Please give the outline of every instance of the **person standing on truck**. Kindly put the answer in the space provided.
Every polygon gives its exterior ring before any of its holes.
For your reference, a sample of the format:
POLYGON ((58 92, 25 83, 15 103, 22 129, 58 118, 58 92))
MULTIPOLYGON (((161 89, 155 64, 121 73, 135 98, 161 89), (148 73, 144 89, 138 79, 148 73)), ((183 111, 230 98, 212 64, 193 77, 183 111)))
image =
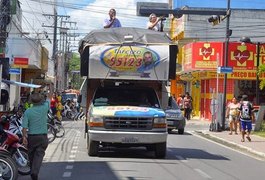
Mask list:
POLYGON ((153 13, 149 15, 149 22, 147 24, 147 29, 158 31, 161 31, 161 27, 162 23, 161 22, 163 18, 164 17, 161 17, 157 18, 156 14, 153 13))
POLYGON ((104 20, 103 27, 106 28, 114 28, 121 27, 121 23, 120 23, 119 19, 116 18, 116 10, 112 8, 112 9, 109 10, 109 18, 107 18, 104 20))

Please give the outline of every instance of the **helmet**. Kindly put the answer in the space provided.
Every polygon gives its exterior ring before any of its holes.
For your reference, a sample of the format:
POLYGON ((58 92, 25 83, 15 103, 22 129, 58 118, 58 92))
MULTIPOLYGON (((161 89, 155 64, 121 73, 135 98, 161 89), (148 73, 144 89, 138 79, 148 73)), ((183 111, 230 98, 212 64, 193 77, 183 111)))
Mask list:
POLYGON ((8 116, 6 115, 2 115, 0 119, 0 123, 3 124, 7 123, 8 121, 8 116))

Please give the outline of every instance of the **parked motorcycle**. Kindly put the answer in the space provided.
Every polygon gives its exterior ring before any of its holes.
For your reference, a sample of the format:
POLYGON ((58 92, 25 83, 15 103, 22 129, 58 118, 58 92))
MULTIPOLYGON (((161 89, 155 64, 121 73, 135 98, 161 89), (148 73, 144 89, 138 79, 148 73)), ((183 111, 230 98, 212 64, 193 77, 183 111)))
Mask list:
POLYGON ((73 119, 75 113, 74 110, 74 106, 73 102, 69 99, 67 99, 63 104, 62 116, 65 117, 67 117, 69 119, 73 119))
POLYGON ((10 122, 10 120, 11 116, 7 115, 2 115, 0 121, 0 147, 4 148, 5 149, 9 152, 10 152, 11 156, 15 161, 17 165, 18 169, 18 172, 23 175, 27 175, 30 174, 30 170, 28 153, 27 148, 26 148, 20 143, 20 139, 17 135, 12 133, 7 130, 9 129, 4 129, 5 125, 3 125, 10 122))
POLYGON ((17 115, 12 115, 10 118, 9 127, 8 131, 19 136, 19 138, 22 138, 22 117, 17 115))
POLYGON ((54 127, 55 131, 55 136, 59 138, 64 136, 65 132, 64 126, 63 128, 61 121, 58 118, 58 117, 52 115, 51 109, 48 113, 48 123, 54 127))
POLYGON ((0 147, 0 179, 9 180, 16 180, 18 176, 18 171, 17 166, 15 162, 12 158, 10 153, 7 150, 0 147))

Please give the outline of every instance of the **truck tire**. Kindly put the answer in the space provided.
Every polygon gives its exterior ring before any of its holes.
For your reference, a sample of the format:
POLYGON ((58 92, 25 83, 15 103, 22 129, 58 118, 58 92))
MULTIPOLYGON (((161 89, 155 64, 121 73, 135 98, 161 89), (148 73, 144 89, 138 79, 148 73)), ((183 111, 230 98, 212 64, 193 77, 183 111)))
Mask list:
POLYGON ((97 156, 98 155, 99 147, 99 142, 95 141, 93 141, 88 138, 87 142, 88 144, 87 145, 88 151, 88 155, 91 156, 97 156))
POLYGON ((182 129, 178 129, 178 134, 184 134, 184 128, 182 129))
POLYGON ((158 158, 165 158, 166 154, 167 146, 166 147, 166 142, 162 142, 164 143, 159 143, 155 144, 155 157, 158 158))

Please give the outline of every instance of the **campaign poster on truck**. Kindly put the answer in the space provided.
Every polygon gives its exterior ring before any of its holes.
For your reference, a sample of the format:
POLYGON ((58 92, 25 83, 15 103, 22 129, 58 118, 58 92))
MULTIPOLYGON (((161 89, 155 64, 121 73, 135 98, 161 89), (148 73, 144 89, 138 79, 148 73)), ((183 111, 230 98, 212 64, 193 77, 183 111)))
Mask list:
POLYGON ((151 45, 149 46, 137 45, 132 46, 128 45, 119 45, 115 46, 90 46, 89 65, 89 72, 88 77, 92 79, 94 78, 107 79, 119 79, 142 80, 167 80, 169 71, 169 50, 168 45, 151 45))

